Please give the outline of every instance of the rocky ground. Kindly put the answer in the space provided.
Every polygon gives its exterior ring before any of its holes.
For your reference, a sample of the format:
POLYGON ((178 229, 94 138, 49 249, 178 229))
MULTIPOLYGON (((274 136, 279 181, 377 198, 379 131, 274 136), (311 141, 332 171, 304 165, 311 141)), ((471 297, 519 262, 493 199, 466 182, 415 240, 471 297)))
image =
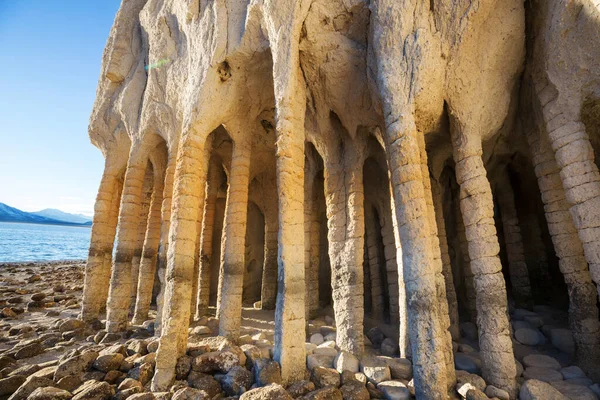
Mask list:
MULTIPOLYGON (((130 328, 124 335, 106 334, 102 325, 88 326, 78 320, 83 281, 83 264, 76 262, 27 264, 0 264, 0 400, 101 399, 130 400, 163 399, 215 399, 219 398, 332 400, 403 399, 414 398, 411 361, 397 357, 398 342, 378 328, 369 329, 365 338, 367 350, 360 360, 336 347, 336 330, 332 317, 326 316, 310 321, 307 336, 307 379, 285 388, 281 386, 280 365, 272 359, 273 324, 271 312, 244 309, 243 334, 237 345, 217 336, 218 319, 205 318, 192 324, 187 354, 177 362, 177 380, 167 393, 149 393, 158 341, 154 334, 152 320, 130 328)), ((515 354, 518 364, 520 399, 584 399, 597 400, 600 396, 600 386, 589 379, 577 366, 571 365, 573 343, 564 312, 546 307, 536 307, 533 311, 513 310, 512 315, 515 354)), ((481 376, 475 324, 461 324, 462 339, 454 345, 458 381, 456 398, 475 399, 508 399, 507 393, 486 383, 481 376)))

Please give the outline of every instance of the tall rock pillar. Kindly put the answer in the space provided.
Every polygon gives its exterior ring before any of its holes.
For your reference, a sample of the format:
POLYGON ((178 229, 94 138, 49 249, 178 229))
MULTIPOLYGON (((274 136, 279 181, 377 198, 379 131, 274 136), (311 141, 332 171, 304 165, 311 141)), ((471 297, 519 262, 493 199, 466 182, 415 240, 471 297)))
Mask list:
POLYGON ((154 330, 156 335, 160 336, 162 329, 162 320, 166 287, 167 252, 168 252, 172 202, 173 192, 173 184, 175 172, 177 156, 177 150, 176 148, 169 151, 169 158, 165 174, 165 179, 163 195, 163 200, 161 208, 161 219, 162 221, 160 235, 160 241, 157 260, 157 266, 158 270, 157 275, 160 282, 160 291, 157 297, 157 314, 154 326, 154 330))
POLYGON ((197 304, 195 312, 196 318, 200 318, 206 315, 209 306, 210 296, 211 266, 215 220, 216 204, 218 194, 220 171, 217 162, 211 162, 208 171, 208 176, 206 188, 206 199, 203 214, 203 219, 201 239, 200 267, 197 288, 198 286, 197 304))
POLYGON ((511 183, 508 176, 504 173, 500 178, 499 185, 496 195, 501 216, 505 244, 508 261, 508 266, 512 290, 517 306, 527 308, 532 302, 532 295, 528 268, 525 259, 525 254, 519 221, 515 204, 514 194, 511 183))
POLYGON ((569 320, 576 346, 576 353, 577 365, 584 369, 592 379, 600 379, 597 366, 600 365, 600 323, 598 319, 597 295, 596 288, 592 280, 584 254, 584 250, 571 216, 565 194, 554 155, 547 138, 532 129, 527 134, 527 138, 533 157, 534 168, 542 198, 546 219, 556 255, 559 260, 559 268, 562 273, 568 289, 569 299, 569 320))
POLYGON ((161 234, 162 217, 161 210, 163 201, 164 181, 164 167, 163 172, 154 170, 155 176, 151 202, 148 219, 148 226, 141 259, 139 273, 139 279, 137 289, 137 295, 133 320, 133 324, 140 324, 148 319, 148 314, 152 298, 152 292, 155 278, 158 250, 161 234))
POLYGON ((220 278, 219 290, 220 306, 218 307, 217 318, 219 318, 219 335, 233 339, 237 339, 240 333, 243 289, 245 244, 248 201, 249 178, 251 147, 246 137, 240 137, 234 141, 230 175, 229 187, 225 212, 225 219, 221 255, 221 263, 222 279, 220 278))
POLYGON ((499 254, 500 249, 494 222, 494 209, 491 189, 483 163, 481 138, 472 137, 464 133, 456 122, 451 128, 457 182, 460 187, 460 207, 464 223, 476 294, 477 320, 483 378, 490 384, 508 391, 514 397, 516 393, 516 367, 512 347, 512 340, 508 317, 508 307, 506 290, 499 254))
POLYGON ((174 189, 170 230, 169 234, 168 261, 166 275, 166 290, 164 296, 162 330, 159 347, 156 356, 156 365, 151 387, 153 391, 166 391, 175 379, 175 368, 178 358, 186 352, 190 312, 196 243, 198 232, 198 214, 202 207, 206 177, 204 149, 206 138, 192 130, 183 136, 177 159, 177 166, 174 179, 174 189))
POLYGON ((118 213, 120 203, 119 176, 118 169, 114 169, 111 165, 112 160, 107 158, 105 162, 105 168, 99 188, 94 209, 94 214, 88 258, 85 269, 85 276, 82 305, 82 319, 87 322, 99 319, 100 312, 105 307, 106 303, 111 272, 112 256, 116 227, 112 223, 113 215, 118 213))
POLYGON ((129 320, 129 312, 131 299, 132 279, 132 260, 134 256, 134 250, 138 240, 139 220, 141 210, 144 179, 148 158, 141 147, 132 147, 125 177, 118 223, 116 242, 116 250, 112 267, 107 308, 107 314, 106 331, 111 332, 119 332, 126 330, 129 320))

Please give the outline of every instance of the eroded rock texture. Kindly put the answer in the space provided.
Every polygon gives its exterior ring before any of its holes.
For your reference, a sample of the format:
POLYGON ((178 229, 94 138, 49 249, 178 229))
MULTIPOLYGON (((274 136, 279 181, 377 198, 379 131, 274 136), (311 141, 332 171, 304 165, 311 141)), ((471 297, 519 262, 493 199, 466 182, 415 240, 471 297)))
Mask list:
MULTIPOLYGON (((151 389, 164 392, 175 381, 177 360, 186 353, 189 323, 216 310, 219 334, 233 341, 239 340, 243 305, 275 311, 274 359, 280 363, 283 384, 305 379, 307 321, 332 305, 336 328, 323 329, 311 342, 334 341, 339 350, 361 358, 365 349, 365 332, 369 331, 368 346, 381 346, 381 352, 411 357, 416 398, 445 399, 456 382, 455 365, 464 365, 464 357, 453 358, 453 341, 472 340, 479 352, 477 368, 489 385, 515 399, 518 389, 509 307, 531 308, 533 304, 568 304, 575 357, 588 374, 597 374, 600 361, 600 328, 597 305, 600 282, 600 73, 600 12, 597 0, 476 0, 250 0, 124 0, 108 39, 89 134, 106 158, 106 168, 98 191, 81 317, 90 323, 106 314, 106 331, 114 334, 146 320, 152 303, 158 305, 154 331, 160 337, 151 389), (371 327, 384 326, 397 332, 397 341, 386 341, 371 327), (160 281, 160 291, 153 296, 154 280, 160 281)), ((328 357, 325 349, 312 362, 328 357)))

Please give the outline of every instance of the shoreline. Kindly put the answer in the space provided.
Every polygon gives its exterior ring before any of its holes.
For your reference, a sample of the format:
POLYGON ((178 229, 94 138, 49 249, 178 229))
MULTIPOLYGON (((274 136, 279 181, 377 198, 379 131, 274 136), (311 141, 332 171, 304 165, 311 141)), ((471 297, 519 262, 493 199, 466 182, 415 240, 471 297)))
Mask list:
POLYGON ((0 267, 17 267, 22 266, 29 267, 41 265, 47 266, 58 265, 66 265, 79 264, 86 263, 87 259, 64 259, 62 260, 44 260, 22 261, 0 261, 0 267))
POLYGON ((45 223, 37 222, 15 221, 0 221, 0 223, 15 224, 37 225, 46 226, 64 226, 68 227, 85 228, 91 228, 93 224, 82 224, 63 222, 65 223, 45 223))

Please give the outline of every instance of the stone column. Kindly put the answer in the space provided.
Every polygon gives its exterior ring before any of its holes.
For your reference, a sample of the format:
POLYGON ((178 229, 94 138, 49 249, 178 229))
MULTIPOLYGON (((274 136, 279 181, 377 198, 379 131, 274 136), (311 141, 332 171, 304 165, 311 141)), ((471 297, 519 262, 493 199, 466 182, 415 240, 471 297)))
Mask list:
POLYGON ((460 336, 458 304, 449 252, 445 224, 443 209, 443 202, 441 189, 438 183, 432 180, 431 185, 438 237, 446 289, 446 297, 448 305, 448 311, 450 322, 450 326, 449 330, 453 340, 458 340, 460 336))
POLYGON ((221 262, 222 280, 220 279, 219 289, 220 305, 217 312, 217 317, 219 321, 219 335, 236 340, 239 336, 241 323, 244 268, 245 241, 247 216, 251 147, 247 138, 237 138, 233 146, 232 160, 231 165, 229 187, 225 212, 225 223, 222 243, 221 262))
POLYGON ((384 302, 383 285, 383 278, 381 272, 379 248, 376 238, 378 233, 374 221, 375 218, 371 204, 366 204, 364 208, 365 216, 365 247, 367 251, 370 282, 371 294, 371 306, 372 304, 371 317, 379 321, 383 319, 384 302))
POLYGON ((174 184, 171 224, 169 234, 168 261, 166 275, 166 288, 163 308, 163 323, 159 346, 156 356, 155 372, 151 385, 152 391, 166 391, 175 379, 175 368, 178 358, 186 352, 190 313, 196 242, 198 233, 197 223, 199 210, 203 210, 206 160, 204 149, 206 139, 203 135, 192 130, 182 137, 182 143, 178 153, 174 184))
POLYGON ((215 162, 211 162, 208 173, 208 177, 206 187, 206 196, 205 207, 203 213, 203 221, 201 239, 200 268, 198 282, 198 291, 196 313, 196 318, 198 319, 206 315, 208 310, 210 298, 211 265, 215 219, 215 210, 220 182, 220 166, 215 162))
POLYGON ((446 364, 446 369, 448 389, 452 391, 456 382, 456 378, 454 366, 454 358, 452 348, 452 338, 450 330, 451 324, 449 313, 450 313, 447 299, 446 286, 447 279, 451 279, 451 269, 444 270, 442 259, 440 242, 438 236, 438 230, 432 192, 430 176, 428 166, 428 159, 424 135, 419 132, 417 136, 420 154, 421 164, 421 171, 423 183, 425 201, 427 206, 426 211, 428 223, 437 291, 439 302, 438 306, 439 318, 444 337, 443 336, 444 353, 446 364))
POLYGON ((265 222, 266 226, 265 239, 265 253, 263 267, 263 271, 261 293, 261 305, 263 310, 272 310, 276 307, 278 264, 277 258, 278 250, 278 231, 277 212, 274 210, 265 212, 265 222))
POLYGON ((148 219, 148 226, 143 249, 139 272, 139 279, 137 289, 137 296, 133 321, 134 324, 141 324, 148 319, 148 314, 151 302, 157 263, 157 256, 161 233, 162 218, 161 211, 163 201, 164 181, 165 175, 160 171, 155 171, 155 176, 151 201, 148 219))
POLYGON ((100 312, 105 306, 107 298, 111 269, 112 252, 116 230, 116 226, 112 223, 113 215, 118 214, 120 201, 119 178, 119 172, 111 167, 111 160, 107 159, 105 163, 105 168, 99 188, 94 209, 94 214, 88 258, 85 269, 85 275, 81 316, 86 323, 99 319, 100 312))
POLYGON ((456 227, 460 249, 462 272, 464 277, 463 282, 465 290, 466 302, 466 306, 470 322, 477 323, 477 309, 476 292, 474 282, 474 276, 471 267, 471 260, 469 254, 468 244, 464 222, 460 205, 460 193, 456 193, 453 199, 454 212, 457 216, 456 221, 456 227))
MULTIPOLYGON (((204 204, 202 204, 202 209, 198 209, 197 230, 198 234, 196 240, 194 267, 192 281, 192 294, 190 304, 190 323, 193 323, 197 310, 197 303, 199 292, 199 284, 201 264, 202 263, 201 256, 202 246, 201 239, 203 228, 204 204)), ((206 195, 205 186, 201 190, 205 203, 206 199, 206 195)))
POLYGON ((397 248, 395 240, 394 228, 391 216, 391 209, 384 211, 384 209, 390 202, 381 205, 382 214, 380 215, 382 240, 384 248, 384 254, 386 266, 390 320, 391 325, 399 323, 399 299, 398 276, 397 248))
POLYGON ((306 88, 300 67, 299 46, 303 17, 302 3, 294 0, 264 0, 266 29, 273 56, 273 76, 276 105, 276 165, 277 189, 279 194, 278 221, 279 225, 278 238, 278 291, 275 316, 274 359, 281 364, 283 384, 304 379, 306 367, 305 334, 305 313, 304 240, 304 194, 303 185, 305 136, 304 129, 304 121, 306 109, 306 88))
POLYGON ((311 297, 314 291, 311 269, 311 243, 312 223, 311 225, 314 197, 313 189, 315 176, 314 165, 310 164, 305 166, 304 181, 304 252, 305 284, 305 314, 308 321, 311 317, 311 297))
POLYGON ((310 265, 309 270, 310 274, 306 276, 306 284, 309 289, 310 296, 305 300, 308 304, 309 314, 312 318, 318 313, 319 307, 319 279, 320 257, 320 243, 321 229, 319 217, 319 204, 318 199, 320 199, 323 193, 323 186, 320 184, 313 189, 313 197, 310 224, 310 265))
POLYGON ((476 294, 477 320, 482 368, 482 374, 487 383, 507 391, 513 398, 516 394, 516 367, 512 347, 512 340, 508 317, 508 306, 504 279, 499 255, 499 245, 493 218, 493 202, 491 189, 483 163, 481 139, 473 133, 466 133, 456 122, 451 128, 457 182, 460 187, 460 207, 465 228, 476 294))
POLYGON ((386 131, 387 153, 395 204, 395 210, 403 256, 403 275, 406 294, 407 314, 407 324, 412 351, 415 389, 417 397, 432 399, 445 399, 448 393, 447 386, 448 381, 446 368, 445 339, 439 313, 439 304, 436 271, 433 261, 431 241, 421 166, 420 152, 417 137, 418 133, 411 118, 394 118, 396 110, 390 116, 386 131))
POLYGON ((162 329, 162 320, 164 305, 164 300, 166 288, 166 281, 167 255, 169 244, 169 233, 171 222, 171 212, 173 192, 173 185, 175 172, 177 149, 170 149, 168 163, 165 174, 165 179, 163 195, 163 200, 161 208, 161 216, 162 222, 161 227, 157 266, 158 270, 158 278, 161 284, 161 289, 157 297, 157 314, 154 326, 155 335, 160 336, 162 329))
POLYGON ((145 241, 148 230, 148 222, 153 190, 153 166, 148 162, 144 179, 142 201, 140 209, 139 223, 136 243, 133 253, 131 279, 131 298, 130 305, 133 312, 135 307, 138 287, 140 266, 145 241))
POLYGON ((148 159, 142 147, 132 148, 126 171, 119 215, 116 242, 116 250, 112 267, 107 308, 107 314, 106 331, 111 332, 119 332, 126 330, 129 320, 129 312, 131 299, 132 279, 132 261, 138 238, 139 220, 142 204, 143 185, 148 159))
POLYGON ((569 308, 569 320, 576 345, 576 364, 586 371, 591 378, 596 380, 600 379, 598 367, 600 363, 600 323, 598 319, 598 309, 596 299, 596 287, 592 281, 586 260, 584 256, 584 250, 571 216, 553 152, 546 138, 534 131, 529 131, 526 136, 532 153, 534 167, 543 201, 546 219, 556 255, 559 260, 559 268, 563 275, 567 286, 570 301, 569 308))
POLYGON ((275 338, 274 359, 281 363, 283 382, 289 382, 304 379, 306 360, 305 347, 305 287, 304 264, 304 192, 303 188, 304 156, 304 109, 300 107, 288 108, 279 104, 277 112, 277 184, 279 196, 278 271, 278 289, 275 319, 275 338))
POLYGON ((361 355, 364 349, 363 323, 364 319, 363 276, 362 266, 364 259, 364 216, 363 161, 352 143, 346 142, 344 155, 332 148, 324 169, 325 195, 327 208, 329 251, 331 263, 332 294, 337 330, 337 343, 340 348, 357 356, 361 355))
POLYGON ((536 91, 543 105, 542 111, 549 142, 555 154, 556 163, 559 169, 562 183, 573 220, 583 247, 585 256, 588 263, 592 279, 597 285, 598 294, 600 295, 600 173, 595 162, 595 155, 585 128, 578 115, 574 116, 569 111, 569 106, 558 98, 548 101, 547 97, 551 96, 554 92, 553 86, 549 84, 546 88, 536 91))
POLYGON ((515 301, 518 307, 528 308, 532 302, 532 295, 528 269, 525 259, 525 254, 519 221, 515 204, 514 194, 509 177, 503 172, 499 179, 496 194, 501 218, 505 244, 508 261, 508 266, 512 290, 515 301))

